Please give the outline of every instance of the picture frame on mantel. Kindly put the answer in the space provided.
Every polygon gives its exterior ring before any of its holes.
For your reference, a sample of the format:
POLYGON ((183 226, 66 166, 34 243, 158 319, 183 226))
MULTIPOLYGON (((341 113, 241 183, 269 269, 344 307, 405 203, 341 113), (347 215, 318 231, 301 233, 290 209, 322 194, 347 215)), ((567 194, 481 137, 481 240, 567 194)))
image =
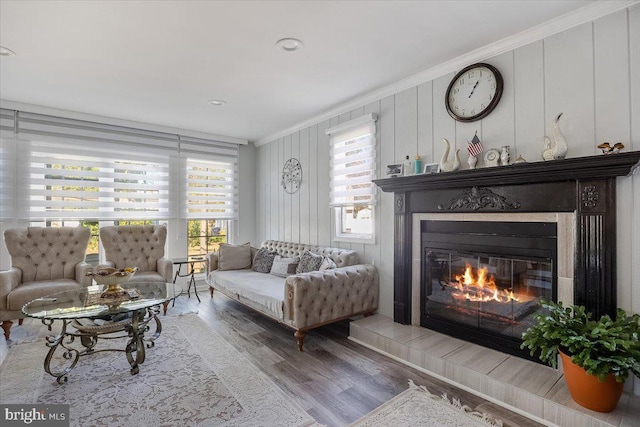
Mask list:
POLYGON ((402 164, 392 164, 386 166, 386 175, 389 177, 394 177, 401 176, 405 173, 403 173, 404 165, 402 164))
POLYGON ((437 163, 431 163, 429 164, 425 164, 423 168, 423 174, 433 174, 438 173, 439 168, 439 164, 437 163))

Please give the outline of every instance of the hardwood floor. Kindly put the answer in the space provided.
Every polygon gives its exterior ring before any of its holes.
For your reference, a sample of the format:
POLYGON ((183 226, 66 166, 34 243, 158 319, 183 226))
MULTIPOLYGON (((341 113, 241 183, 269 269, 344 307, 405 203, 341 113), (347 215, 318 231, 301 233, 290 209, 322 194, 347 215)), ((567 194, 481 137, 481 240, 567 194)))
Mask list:
POLYGON ((505 426, 516 427, 538 426, 542 425, 490 402, 348 340, 349 329, 347 320, 310 331, 305 339, 304 352, 298 352, 293 331, 218 293, 212 299, 203 292, 201 304, 191 297, 188 302, 206 323, 235 347, 264 372, 288 395, 297 402, 320 423, 329 426, 344 426, 356 420, 408 388, 408 380, 412 379, 416 384, 426 386, 430 392, 439 395, 444 393, 479 411, 490 413, 503 420, 505 426))

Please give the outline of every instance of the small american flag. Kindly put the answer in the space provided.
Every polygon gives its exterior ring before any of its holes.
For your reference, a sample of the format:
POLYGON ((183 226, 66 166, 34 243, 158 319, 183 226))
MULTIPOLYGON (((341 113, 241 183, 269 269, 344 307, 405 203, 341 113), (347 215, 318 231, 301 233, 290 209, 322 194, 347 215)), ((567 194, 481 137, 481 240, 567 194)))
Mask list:
POLYGON ((481 142, 477 136, 477 132, 470 143, 468 140, 468 146, 467 148, 470 155, 474 156, 478 156, 483 151, 483 147, 481 142))

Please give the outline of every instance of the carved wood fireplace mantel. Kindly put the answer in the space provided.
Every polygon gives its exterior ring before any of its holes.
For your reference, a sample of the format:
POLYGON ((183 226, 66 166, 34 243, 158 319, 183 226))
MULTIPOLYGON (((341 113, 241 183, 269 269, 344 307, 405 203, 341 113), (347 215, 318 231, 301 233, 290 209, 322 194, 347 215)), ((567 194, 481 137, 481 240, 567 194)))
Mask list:
POLYGON ((394 249, 394 322, 411 324, 412 236, 412 217, 413 213, 536 212, 575 212, 577 220, 574 282, 574 303, 585 305, 595 316, 616 313, 616 177, 631 175, 640 164, 640 151, 611 155, 595 156, 467 170, 436 174, 380 179, 374 181, 384 192, 394 192, 394 249))

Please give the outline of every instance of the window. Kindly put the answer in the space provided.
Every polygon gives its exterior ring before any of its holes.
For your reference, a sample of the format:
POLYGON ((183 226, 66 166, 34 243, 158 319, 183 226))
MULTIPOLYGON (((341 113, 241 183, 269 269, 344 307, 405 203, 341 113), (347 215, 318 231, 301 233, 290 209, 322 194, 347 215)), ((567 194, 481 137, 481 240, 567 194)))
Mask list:
POLYGON ((228 230, 227 221, 217 220, 188 220, 188 256, 199 255, 204 255, 208 253, 217 251, 220 243, 227 243, 228 230))
POLYGON ((180 141, 180 155, 183 168, 183 176, 184 180, 182 192, 184 196, 182 207, 182 217, 189 219, 217 219, 221 220, 238 218, 238 148, 236 144, 221 143, 182 137, 180 141))
POLYGON ((335 232, 334 241, 355 241, 363 243, 374 243, 374 223, 375 187, 372 180, 375 176, 376 166, 376 139, 375 114, 370 114, 326 130, 330 137, 330 206, 335 210, 335 232))
POLYGON ((138 154, 119 151, 114 153, 101 145, 100 149, 82 144, 31 141, 22 143, 28 166, 21 180, 27 187, 23 193, 21 217, 33 219, 63 218, 74 219, 167 218, 169 203, 169 157, 160 155, 138 154))
POLYGON ((236 218, 238 209, 236 164, 230 162, 198 160, 187 158, 185 168, 186 176, 184 194, 186 195, 185 199, 183 216, 187 218, 203 218, 232 219, 236 218))
MULTIPOLYGON (((183 167, 183 190, 182 217, 187 218, 187 252, 189 256, 200 255, 217 251, 220 243, 227 243, 232 220, 238 219, 238 150, 237 145, 221 143, 213 144, 209 141, 204 141, 193 138, 180 138, 180 154, 183 167)), ((203 272, 205 267, 201 262, 194 266, 197 273, 203 272)))
MULTIPOLYGON (((222 220, 189 220, 187 223, 187 250, 188 256, 204 255, 211 252, 217 252, 219 248, 220 243, 227 243, 228 229, 228 221, 222 220)), ((197 273, 204 271, 204 265, 201 263, 195 265, 197 273)))

